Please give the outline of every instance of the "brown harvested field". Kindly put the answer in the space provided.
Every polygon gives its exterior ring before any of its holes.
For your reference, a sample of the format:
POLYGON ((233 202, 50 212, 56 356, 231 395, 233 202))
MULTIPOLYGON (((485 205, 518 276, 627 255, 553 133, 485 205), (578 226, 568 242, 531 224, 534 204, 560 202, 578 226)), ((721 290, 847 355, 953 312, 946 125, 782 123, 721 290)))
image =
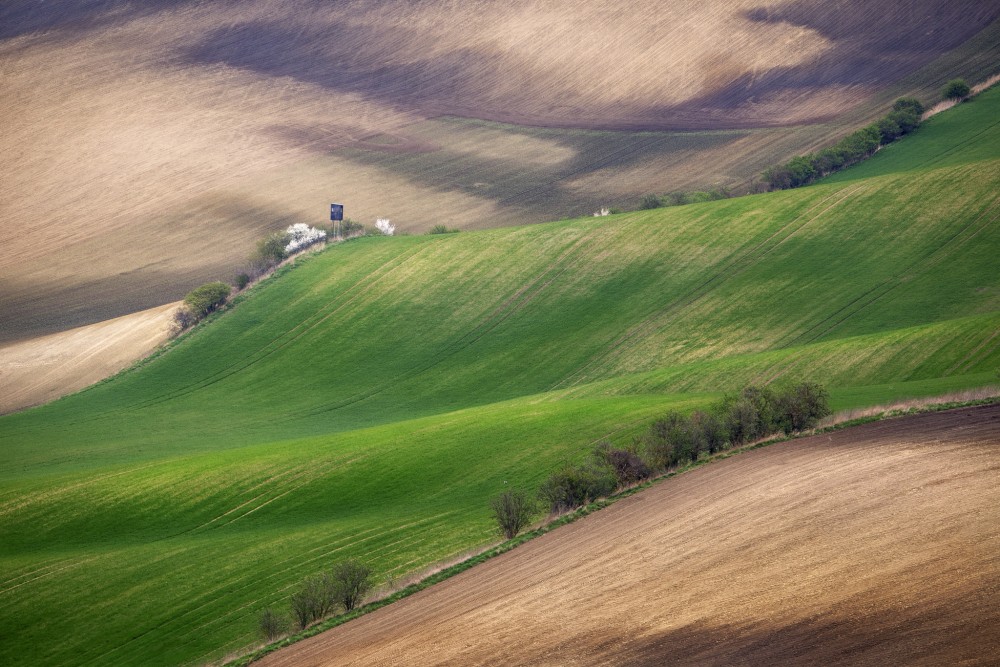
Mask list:
POLYGON ((897 93, 931 94, 944 79, 961 74, 975 81, 996 72, 1000 7, 974 0, 881 3, 793 0, 574 2, 519 0, 511 3, 277 1, 5 3, 5 4, 0 10, 0 302, 0 342, 11 342, 115 317, 175 300, 201 281, 231 277, 258 237, 293 222, 322 222, 329 200, 342 200, 350 216, 370 224, 376 216, 389 216, 404 230, 420 232, 438 223, 467 229, 588 214, 601 205, 635 206, 645 193, 741 184, 769 163, 830 140, 877 112, 897 93))
POLYGON ((11 344, 0 346, 0 415, 47 402, 88 386, 129 366, 132 362, 149 354, 169 338, 172 316, 179 304, 173 303, 91 325, 11 344))
POLYGON ((997 664, 1000 649, 1000 404, 895 419, 765 447, 675 477, 402 601, 266 657, 260 664, 272 667, 335 665, 573 665, 918 664, 922 665, 997 664))

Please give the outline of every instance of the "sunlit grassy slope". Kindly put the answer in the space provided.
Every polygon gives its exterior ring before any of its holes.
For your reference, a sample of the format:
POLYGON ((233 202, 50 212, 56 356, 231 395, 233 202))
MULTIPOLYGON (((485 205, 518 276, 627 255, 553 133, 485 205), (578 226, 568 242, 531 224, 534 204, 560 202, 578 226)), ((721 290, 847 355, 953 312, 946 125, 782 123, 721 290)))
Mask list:
POLYGON ((990 383, 1000 362, 1000 170, 999 89, 932 119, 917 133, 835 180, 799 190, 650 212, 452 235, 357 240, 303 261, 141 368, 47 407, 0 419, 0 624, 0 664, 185 664, 213 660, 253 642, 254 619, 261 606, 283 602, 301 578, 344 555, 363 557, 382 575, 403 573, 492 538, 486 500, 505 484, 533 487, 553 467, 603 437, 625 440, 668 406, 691 407, 748 381, 818 380, 831 386, 838 407, 990 383))

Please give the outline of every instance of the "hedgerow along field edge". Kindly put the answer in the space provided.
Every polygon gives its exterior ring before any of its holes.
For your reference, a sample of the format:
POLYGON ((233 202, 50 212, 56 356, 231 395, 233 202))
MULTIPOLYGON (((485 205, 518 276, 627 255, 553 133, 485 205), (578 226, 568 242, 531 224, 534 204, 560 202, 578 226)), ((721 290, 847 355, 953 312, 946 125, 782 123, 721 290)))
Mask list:
POLYGON ((352 241, 305 260, 136 370, 56 403, 0 420, 3 622, 24 629, 0 642, 0 657, 6 664, 185 664, 212 660, 252 643, 257 610, 281 602, 293 586, 340 555, 364 557, 381 573, 405 573, 492 538, 487 499, 505 483, 533 488, 561 461, 578 457, 603 436, 625 442, 671 405, 687 410, 745 382, 817 379, 828 383, 840 407, 987 383, 1000 364, 997 247, 998 138, 980 122, 1000 100, 996 89, 937 118, 869 164, 869 177, 750 198, 641 213, 454 235, 352 241), (920 169, 903 168, 927 150, 923 142, 939 142, 939 160, 920 169))

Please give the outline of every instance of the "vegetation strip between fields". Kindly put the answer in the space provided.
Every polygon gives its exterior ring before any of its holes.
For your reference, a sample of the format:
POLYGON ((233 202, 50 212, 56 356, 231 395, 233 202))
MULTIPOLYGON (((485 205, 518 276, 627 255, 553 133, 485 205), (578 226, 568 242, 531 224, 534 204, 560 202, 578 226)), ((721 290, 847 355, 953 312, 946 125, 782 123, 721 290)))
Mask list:
POLYGON ((488 549, 479 554, 443 569, 384 598, 364 605, 348 613, 335 617, 232 661, 224 663, 224 667, 244 667, 276 651, 322 633, 396 602, 453 577, 491 559, 504 554, 523 544, 576 521, 665 480, 717 461, 724 460, 742 453, 779 443, 841 430, 874 422, 921 414, 1000 403, 1000 394, 986 398, 933 404, 900 410, 889 408, 878 414, 850 419, 802 433, 770 437, 761 441, 722 451, 630 487, 571 511, 537 528, 488 549))

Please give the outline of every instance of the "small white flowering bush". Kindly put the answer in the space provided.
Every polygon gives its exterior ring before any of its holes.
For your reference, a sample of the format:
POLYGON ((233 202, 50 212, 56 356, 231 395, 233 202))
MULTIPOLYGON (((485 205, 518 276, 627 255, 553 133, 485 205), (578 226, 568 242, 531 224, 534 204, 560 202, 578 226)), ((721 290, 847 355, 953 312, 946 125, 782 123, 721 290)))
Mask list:
POLYGON ((598 212, 594 212, 593 215, 595 217, 602 217, 610 215, 610 210, 606 208, 601 208, 598 212))
POLYGON ((390 221, 389 219, 379 218, 376 221, 375 226, 378 231, 384 235, 388 236, 392 236, 396 228, 390 221))
POLYGON ((297 223, 288 227, 286 231, 288 242, 284 249, 286 254, 290 254, 314 244, 325 239, 327 235, 325 231, 320 230, 303 223, 297 223))

